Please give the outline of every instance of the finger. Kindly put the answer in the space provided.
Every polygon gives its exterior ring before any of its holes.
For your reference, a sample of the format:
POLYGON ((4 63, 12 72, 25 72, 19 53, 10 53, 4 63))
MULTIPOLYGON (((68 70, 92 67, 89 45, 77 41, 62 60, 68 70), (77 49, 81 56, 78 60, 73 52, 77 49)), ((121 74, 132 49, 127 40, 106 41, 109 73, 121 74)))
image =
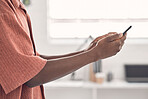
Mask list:
POLYGON ((88 48, 88 50, 89 50, 96 46, 96 43, 92 43, 88 48))
POLYGON ((97 42, 99 38, 97 38, 95 39, 90 43, 92 44, 97 42))
POLYGON ((117 53, 118 52, 120 51, 124 43, 125 42, 121 42, 121 40, 117 40, 111 43, 114 43, 117 53))
POLYGON ((117 34, 117 32, 110 32, 107 34, 117 34))
POLYGON ((88 48, 85 49, 88 50, 92 49, 97 46, 97 42, 93 43, 91 43, 88 48))
POLYGON ((113 42, 112 42, 115 46, 116 47, 122 46, 120 45, 122 44, 121 40, 117 40, 113 42))
POLYGON ((109 35, 110 34, 107 34, 100 36, 96 38, 96 39, 91 42, 94 43, 98 42, 98 40, 99 40, 109 35))
POLYGON ((122 42, 121 47, 124 45, 124 42, 122 42))
POLYGON ((126 36, 127 36, 127 32, 123 35, 126 36))
POLYGON ((123 42, 126 40, 126 36, 124 36, 120 39, 122 43, 123 42))
POLYGON ((122 46, 119 46, 119 52, 122 48, 122 46))
POLYGON ((126 36, 123 36, 121 39, 117 40, 115 41, 117 42, 115 42, 118 47, 119 45, 119 50, 121 50, 124 44, 124 42, 126 38, 126 36))
POLYGON ((127 36, 127 33, 125 33, 124 36, 127 36))
POLYGON ((110 35, 105 39, 110 42, 121 38, 123 35, 121 32, 120 34, 116 34, 110 35))
POLYGON ((124 41, 123 41, 120 46, 120 50, 121 50, 124 44, 124 41))
POLYGON ((124 42, 119 46, 119 50, 121 50, 124 44, 124 42))
POLYGON ((99 40, 106 37, 110 35, 117 34, 117 32, 109 32, 109 33, 96 38, 97 39, 93 40, 94 41, 90 43, 95 43, 99 41, 97 40, 99 40))

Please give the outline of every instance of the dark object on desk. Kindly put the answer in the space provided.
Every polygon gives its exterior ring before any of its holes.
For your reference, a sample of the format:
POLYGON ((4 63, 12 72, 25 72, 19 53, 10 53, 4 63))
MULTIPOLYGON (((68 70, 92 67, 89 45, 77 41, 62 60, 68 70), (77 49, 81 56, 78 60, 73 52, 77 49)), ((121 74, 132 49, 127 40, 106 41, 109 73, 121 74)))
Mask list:
POLYGON ((99 60, 93 63, 93 72, 95 73, 102 72, 102 66, 101 66, 102 64, 101 60, 99 60))
POLYGON ((108 72, 107 77, 107 81, 110 82, 113 80, 113 73, 112 72, 108 72))
POLYGON ((148 65, 125 65, 125 71, 126 81, 131 82, 140 82, 145 83, 143 82, 148 83, 148 65))

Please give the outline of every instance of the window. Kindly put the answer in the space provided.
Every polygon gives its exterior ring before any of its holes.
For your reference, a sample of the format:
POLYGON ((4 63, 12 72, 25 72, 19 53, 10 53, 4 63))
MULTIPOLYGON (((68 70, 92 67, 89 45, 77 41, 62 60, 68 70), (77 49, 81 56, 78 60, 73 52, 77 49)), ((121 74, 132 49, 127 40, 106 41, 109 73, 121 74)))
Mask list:
POLYGON ((128 37, 131 38, 148 38, 148 27, 147 29, 148 23, 148 12, 147 14, 148 5, 147 7, 148 1, 146 0, 49 0, 48 5, 48 29, 50 37, 55 38, 85 38, 91 35, 92 36, 96 37, 104 34, 110 32, 117 32, 121 33, 131 25, 133 26, 131 30, 128 33, 128 37))

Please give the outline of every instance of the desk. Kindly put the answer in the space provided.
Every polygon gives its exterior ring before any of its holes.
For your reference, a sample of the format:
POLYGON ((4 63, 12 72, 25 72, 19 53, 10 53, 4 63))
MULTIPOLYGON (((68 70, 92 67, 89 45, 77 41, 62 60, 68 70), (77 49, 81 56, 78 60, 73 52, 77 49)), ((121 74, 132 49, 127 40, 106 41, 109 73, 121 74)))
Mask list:
POLYGON ((120 90, 125 89, 123 90, 130 89, 138 90, 141 89, 148 89, 148 83, 128 83, 124 81, 114 81, 110 83, 108 83, 106 82, 100 85, 101 84, 98 84, 91 82, 75 81, 55 81, 48 83, 43 86, 45 86, 45 90, 49 88, 52 88, 50 89, 55 88, 79 88, 88 89, 92 91, 92 98, 90 99, 98 99, 98 95, 97 94, 99 89, 104 90, 108 89, 111 90, 109 89, 114 90, 120 90))

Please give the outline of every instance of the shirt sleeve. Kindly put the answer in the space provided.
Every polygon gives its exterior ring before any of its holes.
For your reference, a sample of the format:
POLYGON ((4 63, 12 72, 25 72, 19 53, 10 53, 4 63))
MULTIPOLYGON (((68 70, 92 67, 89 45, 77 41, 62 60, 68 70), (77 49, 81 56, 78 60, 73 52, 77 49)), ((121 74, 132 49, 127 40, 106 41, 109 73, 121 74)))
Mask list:
POLYGON ((5 14, 0 14, 0 83, 6 94, 7 94, 14 90, 18 87, 22 85, 26 82, 28 81, 40 72, 46 64, 47 60, 42 58, 38 56, 34 56, 33 48, 31 40, 29 36, 25 31, 21 25, 17 20, 16 16, 12 14, 7 13, 5 14))

